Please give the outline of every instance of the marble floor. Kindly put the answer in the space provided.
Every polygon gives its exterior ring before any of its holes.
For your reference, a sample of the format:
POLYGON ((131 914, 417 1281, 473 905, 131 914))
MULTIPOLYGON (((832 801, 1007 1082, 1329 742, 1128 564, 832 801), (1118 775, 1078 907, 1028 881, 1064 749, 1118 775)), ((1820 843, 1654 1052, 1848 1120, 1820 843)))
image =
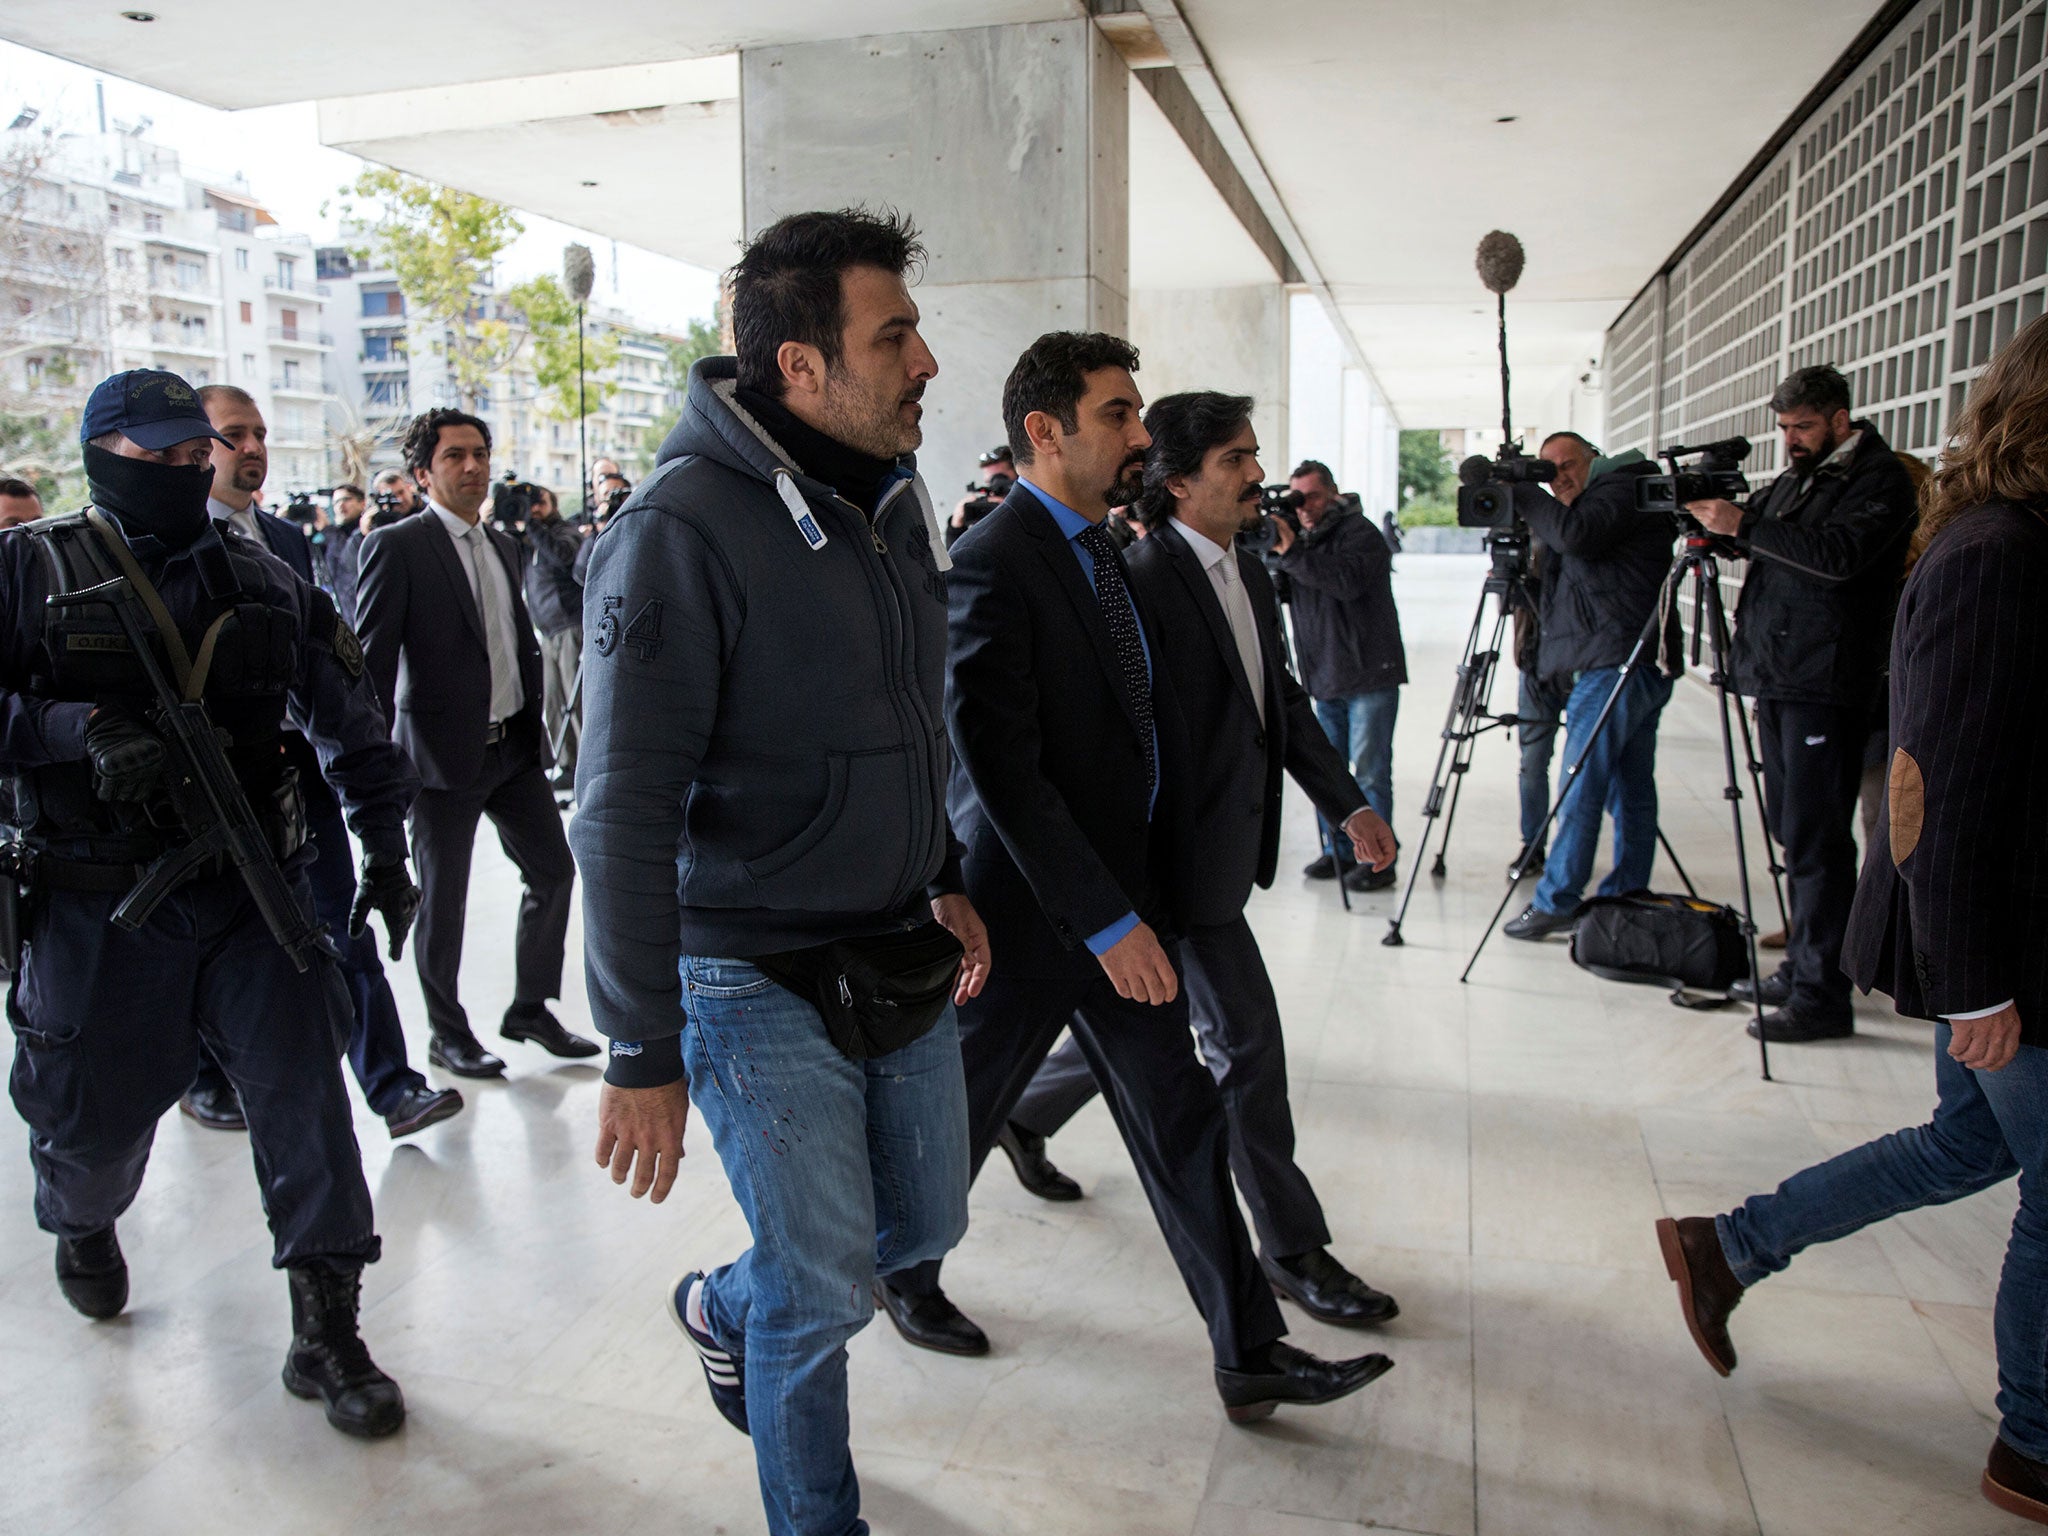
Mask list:
MULTIPOLYGON (((1768 1084, 1735 1015, 1674 1010, 1659 990, 1602 983, 1572 967, 1563 946, 1491 942, 1467 986, 1455 977, 1499 896, 1514 829, 1514 751, 1498 734, 1480 742, 1442 883, 1422 879, 1398 950, 1380 946, 1393 898, 1364 896, 1347 915, 1332 889, 1299 880, 1313 832, 1297 796, 1276 887, 1252 907, 1287 1018, 1301 1161, 1321 1191, 1342 1258, 1401 1299, 1402 1318, 1372 1341, 1299 1321, 1295 1340, 1325 1353, 1384 1346, 1399 1368, 1344 1404, 1231 1428, 1214 1401, 1203 1336, 1099 1101, 1053 1147, 1089 1199, 1058 1208, 1028 1198, 999 1159, 974 1191, 972 1229, 948 1270, 950 1291, 995 1339, 993 1358, 962 1361, 909 1350, 882 1323, 853 1342, 853 1434, 870 1521, 901 1536, 1355 1536, 1369 1530, 1449 1536, 1957 1536, 2021 1528, 1975 1492, 1994 1424, 1990 1305, 2015 1197, 2010 1185, 1816 1249, 1748 1298, 1736 1321, 1742 1369, 1719 1381, 1687 1339, 1651 1231, 1657 1216, 1716 1211, 1818 1158, 1924 1116, 1932 1101, 1928 1029, 1865 1003, 1855 1040, 1780 1051, 1768 1084)), ((748 1445, 721 1422, 659 1303, 666 1281, 737 1250, 745 1230, 702 1133, 666 1206, 630 1202, 591 1163, 597 1074, 514 1046, 509 1080, 473 1087, 467 1114, 395 1147, 367 1111, 357 1121, 386 1251, 366 1277, 365 1334, 412 1408, 404 1434, 369 1446, 340 1438, 278 1383, 289 1311, 255 1198, 244 1140, 167 1116, 143 1195, 122 1225, 134 1300, 119 1322, 87 1324, 57 1296, 21 1149, 0 1161, 0 1533, 354 1533, 757 1532, 762 1526, 748 1445)), ((1410 556, 1396 576, 1412 664, 1397 747, 1398 829, 1413 839, 1459 640, 1480 582, 1476 558, 1410 556)), ((1660 774, 1668 834, 1704 890, 1731 895, 1734 869, 1708 694, 1686 685, 1664 720, 1660 774)), ((480 1020, 507 1002, 514 882, 488 838, 480 842, 465 995, 480 1020)), ((410 964, 396 978, 417 1053, 425 1040, 410 964)), ((586 1020, 578 965, 562 1014, 586 1020)))

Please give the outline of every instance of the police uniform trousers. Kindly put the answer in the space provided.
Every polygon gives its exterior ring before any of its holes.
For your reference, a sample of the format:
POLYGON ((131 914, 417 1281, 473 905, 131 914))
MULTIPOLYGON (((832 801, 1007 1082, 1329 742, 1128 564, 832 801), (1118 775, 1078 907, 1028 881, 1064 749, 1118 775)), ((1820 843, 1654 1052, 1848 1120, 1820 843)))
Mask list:
MULTIPOLYGON (((975 1176, 1063 1027, 1070 1026, 1136 1166, 1157 1221, 1211 1338, 1216 1365, 1241 1369, 1286 1332, 1277 1305, 1252 1248, 1231 1184, 1226 1120, 1216 1084, 1189 1048, 1188 990, 1181 989, 1172 1003, 1156 1006, 1122 998, 1100 970, 1092 976, 1038 977, 992 974, 982 994, 957 1009, 968 1097, 971 1173, 975 1176)), ((902 1295, 928 1294, 939 1286, 940 1265, 936 1261, 891 1275, 889 1284, 902 1295)), ((1170 942, 1166 949, 1178 972, 1185 959, 1170 942)))
MULTIPOLYGON (((316 918, 327 931, 340 957, 342 977, 353 1007, 346 1053, 368 1106, 381 1117, 395 1109, 408 1090, 425 1087, 426 1079, 410 1066, 398 1007, 378 953, 379 933, 373 921, 361 935, 351 937, 347 929, 358 880, 340 802, 316 785, 309 799, 308 824, 317 857, 307 871, 316 918)), ((202 1039, 193 1089, 199 1090, 225 1083, 226 1075, 202 1039)))
MULTIPOLYGON (((1273 1257, 1292 1257, 1329 1244, 1330 1236, 1321 1205, 1296 1161, 1282 1023, 1270 978, 1249 923, 1241 916, 1231 923, 1189 928, 1180 944, 1182 978, 1200 1051, 1220 1091, 1228 1121, 1231 1170, 1247 1203, 1262 1250, 1273 1257)), ((1075 1038, 1071 1037, 1043 1063, 1009 1117, 1018 1127, 1050 1138, 1099 1091, 1095 1077, 1075 1038)))
MULTIPOLYGON (((201 1039, 224 1067, 246 1114, 261 1197, 274 1239, 274 1264, 355 1268, 378 1257, 379 1245, 339 1061, 350 1015, 339 968, 323 956, 299 973, 260 918, 240 878, 231 872, 196 880, 170 893, 139 931, 128 932, 110 921, 122 894, 50 890, 34 898, 22 968, 7 1006, 18 1043, 10 1082, 13 1100, 30 1129, 39 1226, 74 1239, 106 1227, 125 1211, 141 1185, 156 1123, 192 1080, 201 1039)), ((298 902, 311 909, 306 879, 295 871, 288 876, 298 902)))

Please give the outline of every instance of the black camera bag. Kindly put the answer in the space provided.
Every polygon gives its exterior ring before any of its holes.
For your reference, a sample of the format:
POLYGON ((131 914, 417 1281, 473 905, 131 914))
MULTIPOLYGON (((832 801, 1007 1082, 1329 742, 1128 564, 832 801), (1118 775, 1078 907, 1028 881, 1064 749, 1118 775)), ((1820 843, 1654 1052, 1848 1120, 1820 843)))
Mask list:
POLYGON ((1690 1008, 1713 1008, 1727 1002, 1727 987, 1750 972, 1741 916, 1734 909, 1688 896, 1639 891, 1625 896, 1594 898, 1585 904, 1572 940, 1571 955, 1577 965, 1605 979, 1669 987, 1673 1004, 1690 1008), (1688 996, 1689 990, 1716 995, 1697 999, 1688 996))

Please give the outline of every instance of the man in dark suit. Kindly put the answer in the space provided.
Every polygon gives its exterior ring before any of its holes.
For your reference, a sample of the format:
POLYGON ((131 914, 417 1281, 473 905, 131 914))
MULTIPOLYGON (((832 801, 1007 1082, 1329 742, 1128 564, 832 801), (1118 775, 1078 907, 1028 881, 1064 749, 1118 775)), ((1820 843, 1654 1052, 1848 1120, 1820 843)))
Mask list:
MULTIPOLYGON (((971 1165, 977 1170, 1043 1056, 1069 1018, 1109 1103, 1180 1270, 1211 1335, 1219 1394, 1234 1422, 1264 1417, 1282 1403, 1322 1404, 1356 1391, 1392 1364, 1383 1354, 1328 1363, 1281 1342, 1284 1326, 1234 1200, 1221 1095, 1193 1054, 1168 917, 1174 887, 1160 860, 1173 807, 1189 793, 1190 744, 1105 520, 1109 507, 1134 499, 1148 446, 1129 344, 1102 334, 1050 333, 1028 348, 1005 383, 1004 414, 1021 477, 1001 507, 959 540, 949 581, 948 723, 955 752, 948 812, 966 851, 960 877, 989 930, 993 966, 985 991, 959 1008, 968 1096, 971 1165)), ((987 1337, 944 1296, 936 1261, 884 1277, 878 1296, 909 1342, 957 1354, 985 1354, 987 1337)))
POLYGON ((428 502, 421 514, 376 530, 364 546, 357 612, 367 663, 395 735, 420 770, 423 788, 412 810, 412 840, 424 901, 417 930, 416 959, 432 1030, 429 1061, 461 1077, 502 1076, 505 1063, 477 1041, 456 993, 476 822, 488 816, 526 886, 517 925, 514 1001, 502 1019, 500 1035, 573 1058, 596 1056, 598 1045, 565 1029, 545 1006, 559 991, 575 869, 545 772, 551 761, 543 727, 540 649, 522 597, 518 545, 480 518, 490 484, 490 437, 481 419, 439 407, 414 418, 404 441, 405 463, 428 502))
MULTIPOLYGON (((1346 832, 1360 866, 1387 868, 1396 854, 1393 836, 1318 723, 1313 702, 1288 670, 1273 584, 1259 560, 1235 546, 1235 535, 1256 524, 1263 478, 1249 397, 1200 392, 1159 399, 1144 416, 1151 442, 1136 510, 1149 534, 1126 557, 1158 666, 1168 676, 1190 735, 1203 749, 1190 758, 1174 829, 1182 934, 1180 957, 1195 1031, 1229 1117, 1231 1169, 1248 1204, 1269 1280, 1321 1322, 1366 1327, 1397 1315, 1395 1301, 1354 1276, 1328 1252, 1329 1228, 1311 1185, 1295 1161, 1282 1026, 1274 990, 1243 908, 1254 885, 1271 887, 1278 857, 1284 772, 1291 772, 1330 824, 1346 832)), ((1084 1054, 1072 1036, 1038 1071, 1001 1138, 1018 1167, 1098 1091, 1084 1054)))
MULTIPOLYGON (((365 1099, 396 1140, 459 1113, 464 1103, 456 1089, 436 1089, 409 1064, 400 1017, 371 933, 350 931, 358 878, 340 802, 326 781, 309 741, 296 730, 282 733, 286 752, 297 772, 316 858, 307 871, 317 916, 336 945, 354 1011, 347 1055, 365 1099)), ((202 386, 197 395, 221 440, 212 445, 213 486, 208 508, 212 518, 273 554, 309 585, 315 583, 311 545, 296 523, 258 510, 254 501, 267 476, 267 426, 253 397, 234 385, 202 386)), ((241 1130, 247 1127, 236 1092, 203 1040, 194 1082, 179 1103, 182 1113, 211 1129, 241 1130)))
POLYGON ((2048 528, 2048 430, 2038 406, 2048 386, 2048 319, 2025 327, 1975 383, 1926 518, 1932 536, 1901 597, 1890 654, 1891 759, 1886 807, 1857 886, 1841 958, 1855 985, 1888 991, 1901 1014, 1934 1020, 1937 1102, 1929 1123, 1901 1130, 1805 1170, 1724 1215, 1660 1221, 1658 1235, 1694 1343, 1722 1376, 1738 1364, 1727 1321, 1748 1287, 1785 1268, 1799 1251, 1910 1209, 1956 1200, 2018 1174, 2020 1200, 1996 1297, 1995 1326, 2001 1424, 1979 1486, 1999 1508, 2048 1525, 2048 1077, 2048 908, 2038 864, 2048 840, 2048 728, 2040 708, 2040 681, 2048 670, 2048 528))

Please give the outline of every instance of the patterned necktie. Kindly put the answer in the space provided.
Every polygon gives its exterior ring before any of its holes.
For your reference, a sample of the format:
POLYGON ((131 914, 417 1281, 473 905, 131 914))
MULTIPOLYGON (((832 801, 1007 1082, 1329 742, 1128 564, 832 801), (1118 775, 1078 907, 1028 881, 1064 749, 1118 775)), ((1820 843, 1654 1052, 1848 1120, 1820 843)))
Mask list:
POLYGON ((1094 588, 1101 613, 1115 649, 1136 714, 1146 764, 1148 798, 1157 786, 1156 748, 1150 677, 1142 638, 1115 541, 1100 522, 1075 536, 1075 541, 1091 555, 1094 566, 1094 588))

